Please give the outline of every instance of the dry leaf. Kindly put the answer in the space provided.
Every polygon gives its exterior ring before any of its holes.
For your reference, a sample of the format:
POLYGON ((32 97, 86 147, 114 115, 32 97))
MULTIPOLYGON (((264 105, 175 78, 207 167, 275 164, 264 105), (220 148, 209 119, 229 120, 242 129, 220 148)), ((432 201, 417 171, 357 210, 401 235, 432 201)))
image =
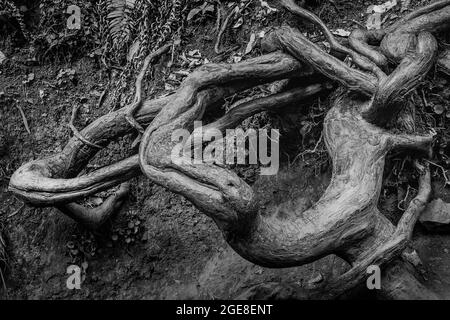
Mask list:
POLYGON ((390 0, 392 1, 388 1, 380 5, 372 5, 368 7, 367 11, 369 11, 366 13, 384 13, 390 10, 396 6, 397 4, 397 0, 390 0))
POLYGON ((350 34, 350 32, 346 30, 342 29, 337 29, 331 32, 334 33, 332 34, 342 37, 348 37, 350 34))
POLYGON ((187 17, 188 22, 189 21, 193 19, 196 15, 202 11, 202 8, 201 7, 197 7, 197 8, 192 9, 189 13, 187 17))
POLYGON ((256 34, 254 33, 252 33, 250 37, 250 39, 245 50, 244 55, 249 54, 253 49, 256 42, 256 34))
POLYGON ((265 1, 264 0, 260 0, 261 7, 262 7, 266 9, 267 9, 267 13, 269 14, 273 12, 277 12, 278 10, 272 7, 265 1))
POLYGON ((234 24, 233 28, 236 29, 242 26, 243 22, 244 21, 242 17, 241 16, 235 24, 234 24))
POLYGON ((382 19, 382 14, 387 12, 393 8, 398 4, 397 0, 392 0, 384 3, 380 5, 372 5, 368 7, 366 11, 369 15, 366 22, 366 26, 368 30, 377 29, 381 29, 381 26, 384 21, 382 19))
POLYGON ((140 41, 137 39, 131 46, 128 53, 127 57, 127 61, 130 62, 135 56, 138 52, 140 47, 140 41))

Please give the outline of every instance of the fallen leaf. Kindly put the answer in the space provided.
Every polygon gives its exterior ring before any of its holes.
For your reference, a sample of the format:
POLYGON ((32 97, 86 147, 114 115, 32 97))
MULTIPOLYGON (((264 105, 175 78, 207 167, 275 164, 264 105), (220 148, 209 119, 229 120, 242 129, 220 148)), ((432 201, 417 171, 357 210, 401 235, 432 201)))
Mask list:
POLYGON ((243 22, 244 21, 242 17, 240 17, 234 25, 233 28, 236 29, 242 26, 243 22))
POLYGON ((348 37, 350 34, 350 32, 346 30, 342 29, 337 29, 331 32, 334 33, 332 34, 342 37, 348 37))
POLYGON ((31 73, 27 75, 27 79, 21 82, 24 84, 27 84, 31 82, 35 79, 35 74, 33 73, 31 73))
POLYGON ((256 42, 256 34, 254 33, 252 33, 250 37, 250 39, 247 45, 245 50, 244 55, 249 54, 253 49, 256 42))
POLYGON ((388 1, 380 5, 373 5, 369 6, 368 11, 369 9, 373 12, 367 12, 370 13, 384 13, 390 10, 395 7, 398 3, 397 0, 390 0, 392 1, 388 1))
POLYGON ((208 12, 213 12, 215 9, 214 5, 210 4, 208 5, 203 9, 203 13, 208 12))
POLYGON ((137 39, 131 46, 128 53, 127 57, 127 61, 130 62, 136 55, 139 51, 140 45, 140 41, 137 39))
POLYGON ((165 90, 168 91, 172 91, 176 90, 176 88, 168 83, 165 83, 165 90))
POLYGON ((233 63, 238 63, 242 61, 242 57, 240 56, 236 56, 238 55, 232 57, 233 63))
POLYGON ((104 202, 102 198, 98 197, 93 197, 91 200, 92 204, 96 206, 99 206, 104 202))
POLYGON ((197 7, 197 8, 192 9, 189 13, 187 17, 188 22, 189 21, 193 19, 196 15, 202 11, 202 8, 201 7, 197 7))
POLYGON ((321 273, 318 273, 318 275, 308 281, 308 283, 311 287, 311 285, 315 285, 323 281, 323 277, 321 273))
POLYGON ((201 58, 202 56, 199 50, 197 48, 196 50, 192 50, 188 52, 188 56, 194 58, 201 58))

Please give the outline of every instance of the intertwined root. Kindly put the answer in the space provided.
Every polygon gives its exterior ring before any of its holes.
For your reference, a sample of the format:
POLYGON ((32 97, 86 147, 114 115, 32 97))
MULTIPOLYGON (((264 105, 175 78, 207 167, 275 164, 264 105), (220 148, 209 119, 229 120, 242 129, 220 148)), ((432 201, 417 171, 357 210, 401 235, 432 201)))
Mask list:
MULTIPOLYGON (((84 176, 76 176, 98 150, 78 139, 72 139, 61 153, 49 158, 24 164, 11 178, 10 189, 32 204, 58 206, 63 212, 92 227, 100 226, 120 204, 126 191, 126 185, 102 208, 89 212, 69 203, 126 181, 142 172, 154 182, 184 196, 215 221, 230 245, 247 260, 268 267, 287 267, 305 264, 330 254, 336 254, 350 263, 353 268, 326 288, 332 296, 352 287, 363 279, 367 266, 374 264, 384 265, 388 277, 396 271, 413 290, 415 297, 434 297, 409 275, 397 259, 406 246, 418 217, 428 199, 430 191, 430 173, 422 166, 419 192, 395 227, 377 209, 386 154, 395 147, 404 147, 429 152, 434 134, 417 135, 393 134, 387 129, 405 108, 404 102, 436 62, 438 49, 433 33, 447 26, 450 21, 450 0, 441 1, 407 15, 400 23, 379 31, 354 31, 350 37, 350 49, 337 42, 323 23, 313 14, 299 7, 292 0, 281 0, 282 5, 292 12, 319 25, 331 45, 331 55, 325 52, 294 28, 281 27, 267 37, 268 46, 288 53, 276 52, 233 65, 208 65, 200 68, 188 77, 174 95, 141 103, 140 88, 137 88, 136 104, 100 118, 82 131, 82 136, 92 143, 104 147, 111 141, 136 129, 145 129, 138 154, 84 176), (179 129, 193 130, 194 121, 201 120, 206 110, 214 108, 227 96, 263 83, 320 73, 341 85, 334 96, 324 123, 323 135, 333 164, 333 175, 329 186, 317 203, 301 213, 293 200, 273 207, 263 208, 251 188, 232 171, 213 163, 194 164, 189 157, 173 162, 171 154, 176 142, 172 142, 172 131, 179 129), (359 69, 353 68, 333 55, 337 52, 349 55, 359 69), (396 65, 394 72, 388 72, 392 65, 396 65)), ((283 106, 301 102, 305 98, 323 91, 326 85, 312 84, 304 88, 293 89, 239 105, 221 118, 207 125, 205 129, 217 128, 222 132, 237 125, 244 119, 262 110, 276 110, 283 106)), ((399 285, 384 284, 386 296, 395 297, 399 285)))

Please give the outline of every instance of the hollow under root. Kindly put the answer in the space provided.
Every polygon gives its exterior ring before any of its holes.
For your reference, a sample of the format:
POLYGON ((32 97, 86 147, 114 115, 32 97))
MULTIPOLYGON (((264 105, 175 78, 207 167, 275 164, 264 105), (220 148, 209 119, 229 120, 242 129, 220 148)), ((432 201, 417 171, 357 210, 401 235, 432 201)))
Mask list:
POLYGON ((109 196, 100 206, 93 208, 88 208, 82 205, 75 203, 62 204, 57 206, 58 209, 68 216, 89 229, 94 230, 99 228, 116 213, 120 210, 125 201, 130 189, 130 183, 127 182, 120 185, 119 189, 114 194, 109 196))

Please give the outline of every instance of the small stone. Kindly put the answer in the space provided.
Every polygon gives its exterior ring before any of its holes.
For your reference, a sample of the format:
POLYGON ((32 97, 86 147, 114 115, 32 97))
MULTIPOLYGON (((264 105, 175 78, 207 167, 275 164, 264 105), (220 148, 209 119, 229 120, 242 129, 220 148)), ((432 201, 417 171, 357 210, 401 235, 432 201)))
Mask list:
POLYGON ((103 199, 99 197, 95 197, 91 198, 91 201, 94 206, 99 206, 103 203, 103 199))
POLYGON ((450 230, 450 204, 445 202, 441 199, 437 199, 430 202, 419 219, 420 223, 429 231, 436 231, 440 232, 450 230))

